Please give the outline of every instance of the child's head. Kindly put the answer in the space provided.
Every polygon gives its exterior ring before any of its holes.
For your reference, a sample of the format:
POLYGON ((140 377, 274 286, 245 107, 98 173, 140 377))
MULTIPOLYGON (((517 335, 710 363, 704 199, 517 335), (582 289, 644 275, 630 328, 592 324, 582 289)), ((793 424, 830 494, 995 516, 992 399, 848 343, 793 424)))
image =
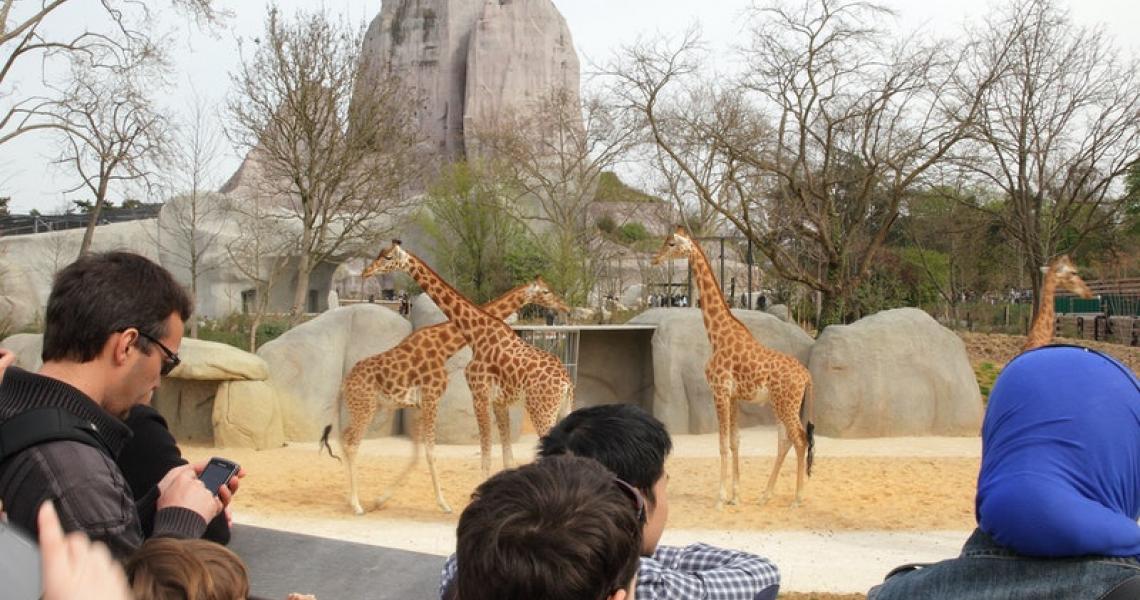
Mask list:
POLYGON ((649 516, 643 536, 642 555, 651 555, 655 550, 664 529, 668 516, 667 476, 665 472, 665 461, 672 448, 670 436, 661 421, 636 405, 610 404, 583 408, 572 411, 539 440, 538 455, 542 458, 566 454, 591 458, 599 462, 619 478, 640 490, 649 503, 649 516))
POLYGON ((466 600, 500 599, 597 600, 628 598, 639 562, 644 504, 636 491, 616 480, 614 475, 594 460, 570 456, 558 456, 497 474, 479 486, 461 516, 457 530, 457 555, 458 573, 451 596, 466 600))
POLYGON ((246 566, 234 552, 214 542, 198 539, 153 538, 146 541, 125 565, 135 600, 225 600, 246 599, 250 593, 246 566))

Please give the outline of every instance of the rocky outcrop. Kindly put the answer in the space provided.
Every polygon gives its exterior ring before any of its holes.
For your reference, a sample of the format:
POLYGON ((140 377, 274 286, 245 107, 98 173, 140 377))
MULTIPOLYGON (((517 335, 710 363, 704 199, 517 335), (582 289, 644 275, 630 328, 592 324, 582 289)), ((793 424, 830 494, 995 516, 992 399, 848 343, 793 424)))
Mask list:
POLYGON ((856 437, 938 435, 978 435, 983 409, 979 389, 962 340, 956 334, 940 325, 924 311, 912 308, 901 308, 878 313, 846 326, 834 325, 825 328, 813 347, 809 366, 815 386, 817 431, 825 436, 856 437))
POLYGON ((373 77, 364 77, 354 94, 366 94, 375 89, 377 79, 395 76, 419 101, 416 115, 428 147, 437 155, 449 160, 462 159, 468 150, 464 132, 474 119, 485 118, 490 110, 535 99, 557 89, 567 90, 577 100, 580 76, 579 65, 565 21, 550 0, 390 0, 382 3, 380 14, 372 21, 365 37, 361 55, 373 77))
MULTIPOLYGON (((556 94, 575 107, 579 102, 580 69, 569 28, 561 14, 550 0, 490 0, 483 4, 481 13, 472 33, 468 54, 464 126, 467 131, 495 121, 501 116, 524 113, 540 100, 549 99, 556 94)), ((476 152, 470 141, 466 148, 469 157, 476 152)))
MULTIPOLYGON (((654 381, 653 412, 672 433, 707 433, 717 431, 717 421, 711 391, 703 370, 712 353, 700 311, 696 308, 657 308, 648 310, 628 322, 632 324, 656 324, 657 328, 652 340, 654 381)), ((761 344, 793 356, 807 366, 813 342, 812 338, 796 325, 786 323, 771 315, 756 311, 733 309, 733 315, 746 325, 761 344)), ((749 403, 742 405, 741 426, 776 423, 770 406, 749 403)))
MULTIPOLYGON (((260 348, 257 354, 269 365, 269 380, 280 402, 285 438, 291 441, 314 441, 319 438, 325 425, 338 423, 336 411, 339 389, 345 375, 357 361, 391 348, 410 333, 410 323, 394 311, 374 304, 358 304, 325 312, 316 318, 293 328, 260 348)), ((392 433, 391 422, 385 424, 382 433, 392 433)))
MULTIPOLYGON (((468 47, 472 28, 482 7, 483 0, 387 0, 381 4, 381 12, 372 22, 365 36, 362 59, 377 79, 396 75, 411 93, 418 94, 419 108, 416 112, 423 134, 431 148, 440 155, 449 158, 461 158, 463 150, 463 107, 465 98, 468 47)), ((354 94, 369 94, 375 82, 366 77, 354 94)))

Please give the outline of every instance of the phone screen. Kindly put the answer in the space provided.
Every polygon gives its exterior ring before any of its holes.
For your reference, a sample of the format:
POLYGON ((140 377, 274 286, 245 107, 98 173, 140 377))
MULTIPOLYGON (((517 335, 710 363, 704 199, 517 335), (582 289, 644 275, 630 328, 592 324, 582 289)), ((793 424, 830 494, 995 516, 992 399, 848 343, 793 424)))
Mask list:
POLYGON ((216 458, 212 458, 203 471, 199 478, 207 489, 217 496, 220 488, 228 482, 231 477, 237 473, 239 466, 235 463, 227 460, 216 458))
POLYGON ((38 546, 31 540, 19 531, 6 524, 0 523, 0 582, 3 582, 3 597, 15 600, 36 600, 41 597, 41 566, 38 546))

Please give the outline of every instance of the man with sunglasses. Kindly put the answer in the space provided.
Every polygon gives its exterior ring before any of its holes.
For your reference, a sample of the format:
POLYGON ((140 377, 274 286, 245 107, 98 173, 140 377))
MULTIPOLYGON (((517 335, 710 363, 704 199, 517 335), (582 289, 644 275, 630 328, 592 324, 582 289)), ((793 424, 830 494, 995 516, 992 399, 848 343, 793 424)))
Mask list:
POLYGON ((196 477, 205 464, 174 467, 137 503, 114 460, 132 434, 122 420, 134 406, 148 403, 162 376, 180 364, 177 351, 181 343, 184 321, 191 316, 191 300, 169 272, 143 256, 124 252, 85 255, 56 274, 46 308, 41 370, 36 374, 9 367, 0 381, 0 495, 11 522, 35 536, 37 511, 43 502, 53 500, 65 531, 82 531, 95 540, 105 542, 115 556, 122 560, 142 543, 144 527, 154 536, 200 538, 210 520, 219 514, 238 486, 236 476, 215 496, 196 477), (48 437, 28 432, 52 431, 48 437))
MULTIPOLYGON (((665 461, 672 448, 670 436, 660 421, 639 407, 630 405, 612 404, 577 409, 569 414, 539 440, 538 461, 557 456, 570 455, 592 458, 607 468, 622 481, 627 482, 644 498, 645 513, 642 552, 637 581, 637 600, 775 600, 779 589, 779 572, 776 566, 765 558, 746 552, 720 548, 701 543, 680 547, 659 545, 668 516, 668 475, 665 471, 665 461)), ((453 556, 444 567, 442 590, 455 576, 456 562, 453 556)))

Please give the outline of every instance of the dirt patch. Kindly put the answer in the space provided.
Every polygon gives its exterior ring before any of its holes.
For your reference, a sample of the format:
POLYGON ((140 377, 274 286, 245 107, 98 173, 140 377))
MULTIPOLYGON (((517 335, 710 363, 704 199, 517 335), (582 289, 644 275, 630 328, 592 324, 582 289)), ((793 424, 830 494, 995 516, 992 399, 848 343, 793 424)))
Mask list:
MULTIPOLYGON (((976 366, 983 362, 988 362, 999 367, 1021 352, 1026 337, 1002 334, 984 334, 958 331, 958 334, 966 344, 967 352, 972 365, 976 366)), ((1136 373, 1140 374, 1140 348, 1088 340, 1065 338, 1056 338, 1057 342, 1088 347, 1113 356, 1129 367, 1136 373)))
MULTIPOLYGON (((771 456, 744 457, 741 461, 741 505, 714 510, 719 480, 719 459, 674 457, 669 460, 670 527, 691 529, 852 531, 857 530, 968 530, 973 527, 973 494, 980 460, 971 458, 818 457, 801 507, 791 508, 795 484, 794 457, 785 463, 773 500, 762 506, 758 503, 772 463, 771 456)), ((224 455, 241 463, 249 471, 234 507, 241 511, 270 517, 302 514, 316 518, 352 518, 346 498, 347 481, 344 466, 306 446, 263 451, 224 449, 224 455)), ((482 479, 477 458, 436 458, 445 497, 455 511, 449 516, 437 510, 426 465, 422 460, 383 508, 372 512, 363 518, 455 523, 471 492, 482 479)), ((358 459, 361 502, 369 510, 407 461, 402 457, 362 456, 358 459)), ((188 446, 185 454, 194 459, 208 458, 219 450, 188 446)))

